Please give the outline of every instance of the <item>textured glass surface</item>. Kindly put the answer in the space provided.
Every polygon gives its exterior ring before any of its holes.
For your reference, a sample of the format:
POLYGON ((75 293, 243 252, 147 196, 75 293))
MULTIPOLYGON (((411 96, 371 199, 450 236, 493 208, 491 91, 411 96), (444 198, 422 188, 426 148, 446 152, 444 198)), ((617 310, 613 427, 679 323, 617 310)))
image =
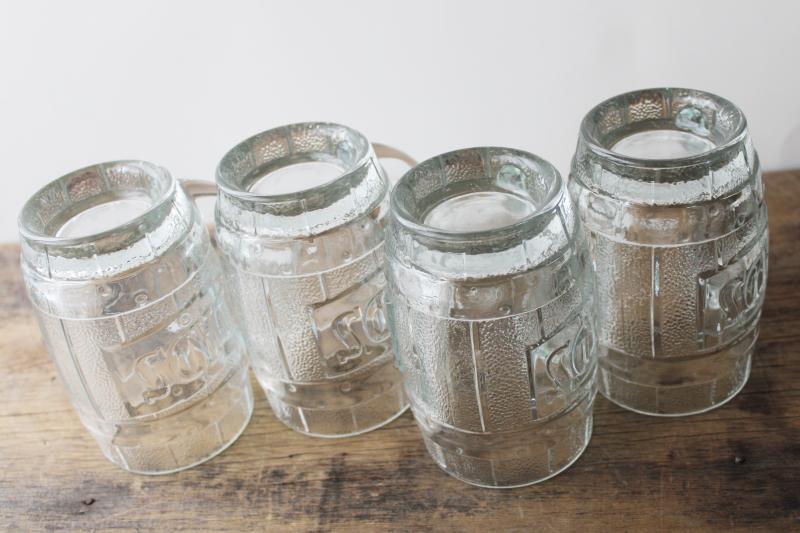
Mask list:
POLYGON ((20 217, 23 274, 48 349, 79 416, 111 461, 130 471, 151 474, 164 473, 190 467, 217 454, 235 440, 247 424, 252 410, 252 395, 248 381, 243 345, 222 289, 222 271, 195 206, 165 170, 145 162, 123 161, 88 167, 53 181, 29 200, 20 217), (117 207, 114 227, 95 217, 117 207))
POLYGON ((387 237, 391 293, 390 316, 397 360, 404 375, 406 390, 429 453, 445 471, 467 482, 488 487, 509 487, 529 484, 552 477, 578 458, 591 436, 591 409, 595 391, 595 339, 586 243, 560 176, 550 164, 525 152, 500 148, 480 148, 456 151, 425 161, 406 174, 392 192, 391 219, 387 237))
POLYGON ((654 89, 623 94, 600 104, 584 118, 570 177, 570 190, 587 230, 594 265, 596 293, 600 321, 599 388, 608 398, 631 410, 655 415, 681 415, 704 411, 727 401, 743 387, 748 376, 765 289, 767 269, 767 213, 763 198, 760 166, 741 111, 726 100, 705 92, 683 89, 654 89))
POLYGON ((221 190, 217 205, 218 238, 226 260, 229 284, 244 308, 240 321, 246 333, 252 366, 276 416, 293 429, 314 436, 341 437, 369 431, 397 417, 407 406, 399 373, 394 366, 385 312, 384 221, 387 210, 387 182, 370 144, 356 131, 335 124, 305 123, 269 130, 240 143, 223 158, 216 175, 221 190))

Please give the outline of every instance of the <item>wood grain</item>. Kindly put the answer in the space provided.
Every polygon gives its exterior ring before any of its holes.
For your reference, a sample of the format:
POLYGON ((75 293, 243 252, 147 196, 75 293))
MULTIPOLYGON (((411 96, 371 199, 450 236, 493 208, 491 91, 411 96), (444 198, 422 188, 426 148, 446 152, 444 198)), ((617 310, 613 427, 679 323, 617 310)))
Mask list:
POLYGON ((542 484, 522 489, 496 491, 471 487, 443 474, 426 454, 410 414, 366 436, 336 441, 308 438, 288 430, 274 418, 257 386, 255 415, 241 438, 222 455, 189 471, 157 478, 128 474, 105 460, 73 411, 44 349, 20 279, 17 245, 0 245, 0 529, 7 530, 291 530, 348 531, 625 530, 708 529, 713 530, 800 529, 800 175, 799 171, 766 175, 771 245, 768 290, 752 377, 740 395, 724 407, 710 413, 679 419, 656 419, 627 412, 598 397, 594 435, 586 453, 570 470, 542 484))

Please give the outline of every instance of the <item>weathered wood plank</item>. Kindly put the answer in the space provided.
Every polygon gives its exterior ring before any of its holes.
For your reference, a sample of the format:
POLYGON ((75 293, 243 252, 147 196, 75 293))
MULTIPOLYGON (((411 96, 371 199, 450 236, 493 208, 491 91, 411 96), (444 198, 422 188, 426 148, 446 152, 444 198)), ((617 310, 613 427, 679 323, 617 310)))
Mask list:
POLYGON ((581 530, 704 529, 735 530, 800 528, 800 171, 770 174, 766 178, 771 234, 769 285, 757 353, 750 381, 740 395, 727 405, 711 413, 680 419, 655 419, 626 412, 601 398, 597 401, 594 437, 585 455, 567 472, 539 485, 505 492, 469 487, 440 472, 427 455, 409 413, 387 427, 360 437, 338 441, 307 438, 288 430, 273 417, 259 389, 254 419, 237 443, 219 457, 188 471, 160 478, 126 474, 105 460, 72 411, 42 344, 19 277, 17 245, 0 245, 0 529, 7 530, 141 530, 345 530, 581 530))

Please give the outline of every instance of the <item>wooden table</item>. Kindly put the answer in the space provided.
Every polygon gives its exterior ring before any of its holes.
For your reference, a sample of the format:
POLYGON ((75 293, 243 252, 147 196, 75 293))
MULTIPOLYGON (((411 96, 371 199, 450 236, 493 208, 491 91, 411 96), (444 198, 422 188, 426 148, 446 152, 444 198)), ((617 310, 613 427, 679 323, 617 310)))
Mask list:
POLYGON ((272 416, 261 391, 256 387, 256 410, 248 429, 230 449, 210 462, 181 473, 158 477, 128 474, 106 461, 75 415, 45 351, 19 276, 17 245, 0 245, 0 530, 98 529, 178 531, 182 530, 450 530, 500 531, 597 530, 601 531, 705 528, 719 530, 800 529, 800 171, 766 175, 771 244, 768 292, 751 380, 733 401, 712 413, 677 419, 650 418, 627 412, 598 397, 594 435, 586 453, 568 471, 542 484, 515 490, 488 490, 468 486, 442 473, 427 456, 410 413, 366 436, 336 441, 308 438, 288 430, 272 416))

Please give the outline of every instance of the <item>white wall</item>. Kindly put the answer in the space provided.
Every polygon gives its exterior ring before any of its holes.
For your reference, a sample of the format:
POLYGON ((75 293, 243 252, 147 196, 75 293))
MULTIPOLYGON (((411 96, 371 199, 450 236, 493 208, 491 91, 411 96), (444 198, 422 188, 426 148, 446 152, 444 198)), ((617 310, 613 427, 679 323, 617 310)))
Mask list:
POLYGON ((492 1, 288 1, 139 1, 0 2, 0 148, 3 192, 0 196, 0 241, 16 239, 16 216, 24 200, 47 181, 86 164, 120 158, 142 158, 164 165, 180 178, 210 178, 222 153, 246 136, 280 124, 305 120, 338 121, 358 128, 372 140, 396 144, 420 159, 459 147, 488 144, 512 146, 534 151, 567 173, 580 119, 593 104, 616 93, 649 86, 670 85, 707 89, 730 99, 744 108, 766 169, 800 167, 800 2, 674 1, 518 2, 492 1))

